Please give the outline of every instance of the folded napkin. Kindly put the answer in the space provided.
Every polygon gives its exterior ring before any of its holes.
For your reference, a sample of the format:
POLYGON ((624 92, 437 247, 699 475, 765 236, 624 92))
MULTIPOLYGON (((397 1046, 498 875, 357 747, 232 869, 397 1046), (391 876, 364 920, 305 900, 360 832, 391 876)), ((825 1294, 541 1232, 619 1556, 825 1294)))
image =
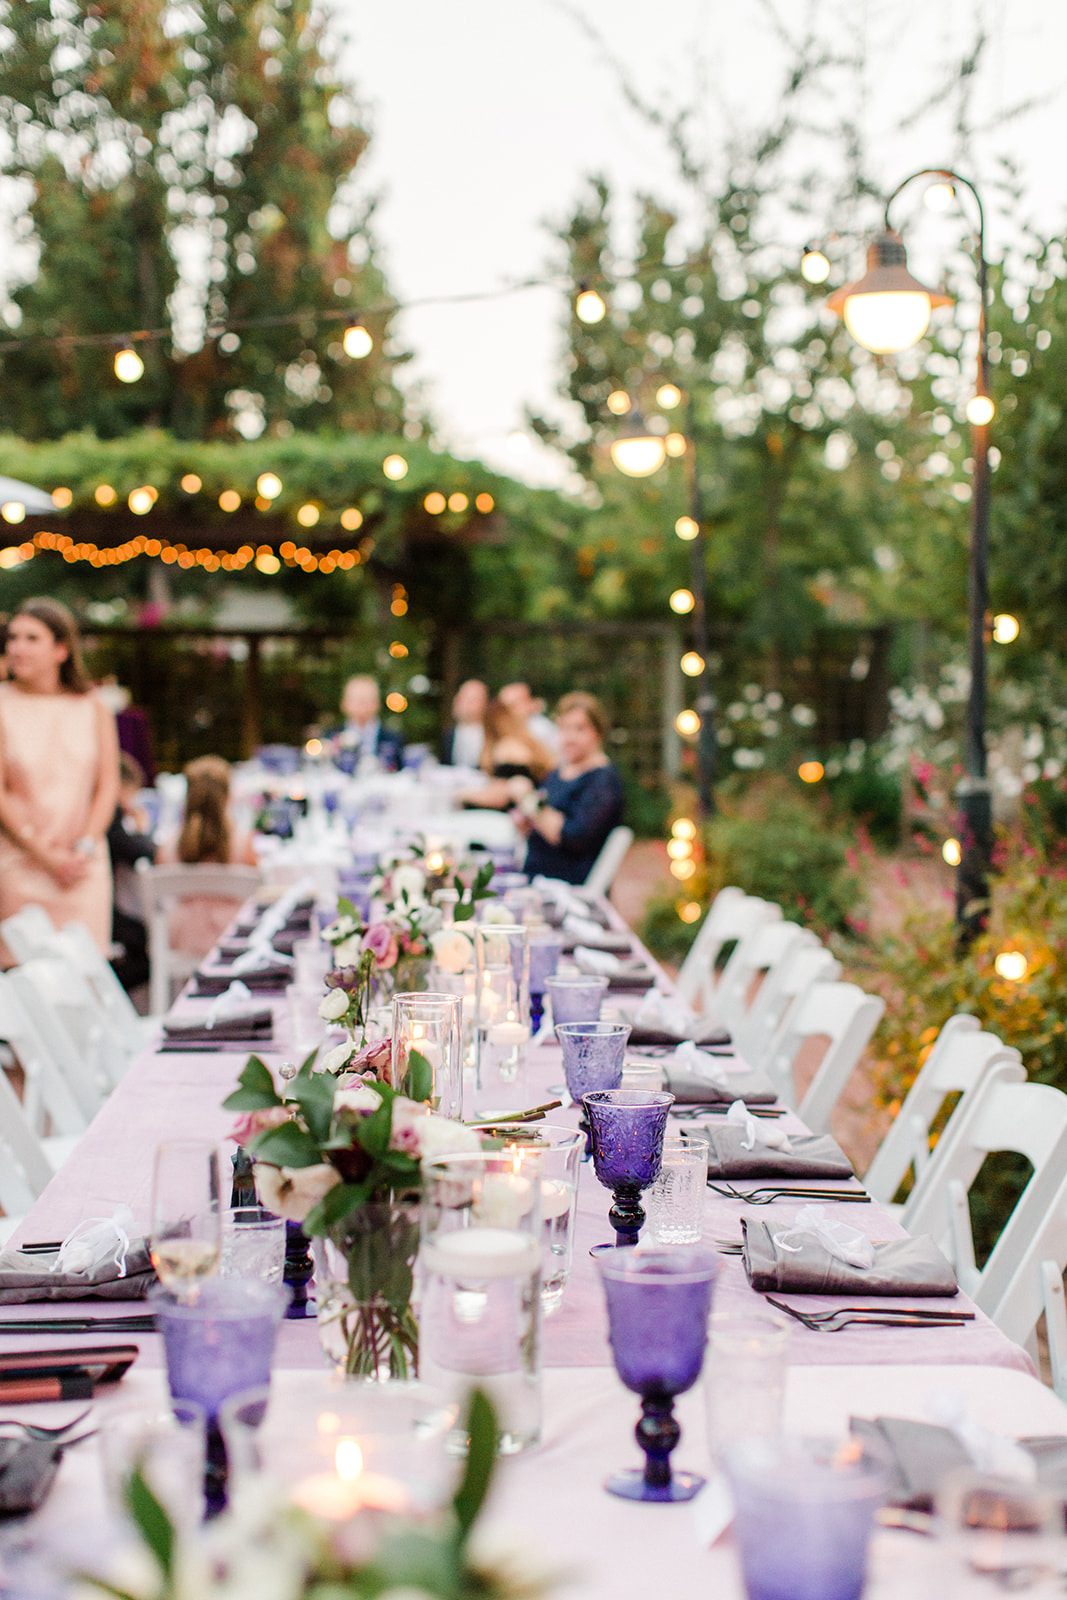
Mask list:
POLYGON ((597 941, 605 931, 602 924, 585 913, 583 907, 583 914, 571 912, 564 915, 562 926, 564 932, 570 934, 580 941, 597 941))
POLYGON ((604 952, 619 956, 631 956, 634 952, 633 940, 624 934, 600 929, 595 935, 590 934, 580 937, 572 933, 562 932, 562 954, 572 954, 578 947, 599 952, 604 952))
POLYGON ((635 1014, 629 1044, 646 1044, 650 1045, 679 1044, 689 1041, 700 1043, 728 1043, 731 1035, 719 1024, 694 1013, 679 1000, 657 992, 647 996, 635 1014))
POLYGON ((724 1123, 702 1126, 701 1133, 709 1142, 709 1180, 755 1178, 827 1178, 847 1180, 853 1178, 853 1169, 844 1153, 829 1135, 791 1136, 787 1149, 774 1149, 758 1137, 753 1149, 746 1148, 746 1129, 738 1124, 724 1123))
POLYGON ((965 1431, 938 1424, 894 1417, 854 1418, 850 1422, 851 1432, 866 1443, 874 1441, 891 1463, 891 1478, 888 1497, 890 1503, 924 1511, 931 1511, 938 1491, 947 1474, 963 1468, 1036 1482, 1067 1501, 1067 1437, 1043 1436, 1013 1440, 999 1439, 993 1466, 988 1450, 976 1451, 965 1431), (1010 1469, 1014 1463, 1008 1458, 1021 1456, 1025 1462, 1026 1478, 1010 1469))
POLYGON ((955 1275, 947 1260, 929 1236, 910 1237, 872 1245, 873 1259, 870 1268, 856 1267, 834 1256, 822 1241, 813 1236, 799 1237, 780 1222, 742 1217, 743 1263, 751 1286, 758 1291, 834 1295, 948 1297, 959 1293, 955 1275))
POLYGON ((608 992, 640 992, 651 988, 656 983, 656 975, 647 969, 622 970, 608 976, 608 992))
POLYGON ((131 1242, 125 1253, 124 1274, 120 1276, 120 1266, 113 1258, 84 1271, 50 1271, 50 1264, 56 1261, 60 1251, 24 1253, 14 1248, 0 1252, 0 1304, 18 1304, 41 1301, 104 1300, 142 1300, 157 1279, 150 1260, 147 1240, 138 1239, 131 1242))
MULTIPOLYGON (((285 989, 293 981, 293 970, 290 964, 279 963, 275 966, 245 972, 241 975, 242 981, 249 990, 256 993, 277 993, 285 989)), ((220 996, 226 992, 233 980, 233 969, 229 968, 224 972, 199 971, 195 974, 192 995, 199 998, 220 996)))
POLYGON ((246 1040, 260 1043, 273 1038, 273 1013, 268 1007, 219 1017, 214 1023, 200 1019, 172 1019, 163 1023, 164 1038, 169 1041, 213 1043, 228 1040, 246 1040))
POLYGON ((709 1104, 731 1103, 739 1099, 752 1105, 771 1104, 778 1098, 773 1085, 760 1069, 751 1068, 742 1058, 735 1055, 713 1055, 686 1041, 665 1064, 666 1086, 680 1104, 709 1104))
POLYGON ((63 1442, 11 1436, 0 1438, 0 1516, 10 1516, 34 1512, 42 1505, 56 1475, 64 1448, 63 1442))

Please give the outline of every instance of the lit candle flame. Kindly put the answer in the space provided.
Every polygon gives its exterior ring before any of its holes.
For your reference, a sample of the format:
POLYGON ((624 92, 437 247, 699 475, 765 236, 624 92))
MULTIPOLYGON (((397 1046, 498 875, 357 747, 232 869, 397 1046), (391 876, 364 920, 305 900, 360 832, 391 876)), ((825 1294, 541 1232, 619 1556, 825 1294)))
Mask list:
POLYGON ((355 1439, 345 1438, 337 1444, 335 1454, 335 1465, 338 1476, 348 1482, 353 1482, 360 1476, 363 1466, 362 1450, 355 1439))

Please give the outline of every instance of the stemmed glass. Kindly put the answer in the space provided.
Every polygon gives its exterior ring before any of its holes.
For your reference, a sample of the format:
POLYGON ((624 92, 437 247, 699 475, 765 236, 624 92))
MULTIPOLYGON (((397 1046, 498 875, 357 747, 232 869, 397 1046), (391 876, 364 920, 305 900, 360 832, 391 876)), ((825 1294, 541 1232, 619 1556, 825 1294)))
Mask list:
POLYGON ((161 1141, 156 1152, 153 1179, 150 1248, 152 1262, 160 1282, 182 1299, 195 1300, 198 1281, 217 1272, 221 1242, 219 1162, 217 1146, 207 1139, 187 1138, 161 1141))
POLYGON ((594 1171, 599 1182, 613 1191, 613 1202, 608 1218, 616 1232, 616 1244, 622 1246, 635 1245, 646 1216, 640 1202, 641 1192, 652 1184, 660 1170, 667 1118, 675 1097, 670 1092, 614 1089, 587 1093, 583 1099, 589 1121, 594 1171))
POLYGON ((642 1415, 634 1434, 645 1456, 645 1469, 626 1469, 613 1474, 604 1485, 611 1494, 633 1500, 668 1502, 692 1499, 706 1480, 689 1471, 671 1473, 670 1456, 682 1433, 673 1413, 673 1397, 690 1389, 699 1377, 704 1357, 716 1260, 701 1248, 675 1248, 654 1250, 627 1248, 600 1252, 595 1258, 606 1295, 613 1358, 618 1375, 627 1388, 641 1396, 642 1415))
POLYGON ((578 1125, 586 1135, 586 1156, 591 1152, 589 1126, 584 1108, 584 1097, 593 1090, 617 1089, 621 1083, 626 1047, 631 1029, 629 1024, 584 1020, 556 1024, 555 1031, 562 1053, 566 1087, 574 1104, 583 1107, 578 1125))

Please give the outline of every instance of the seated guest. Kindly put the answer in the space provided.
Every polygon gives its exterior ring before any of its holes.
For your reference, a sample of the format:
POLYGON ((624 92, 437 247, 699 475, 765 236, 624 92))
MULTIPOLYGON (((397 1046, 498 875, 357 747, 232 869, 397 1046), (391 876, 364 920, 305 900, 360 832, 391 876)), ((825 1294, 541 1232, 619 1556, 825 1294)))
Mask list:
POLYGON ((345 684, 340 709, 345 719, 343 727, 329 735, 337 764, 350 771, 355 769, 362 760, 375 760, 382 770, 392 772, 400 770, 403 758, 403 743, 398 735, 382 726, 380 719, 380 692, 377 682, 368 675, 356 675, 345 684))
POLYGON ((620 777, 603 750, 603 741, 608 731, 607 717, 599 701, 590 694, 574 693, 564 696, 557 709, 556 722, 562 754, 560 765, 549 775, 544 785, 545 801, 531 819, 518 812, 514 820, 530 836, 524 870, 531 876, 541 874, 579 885, 585 881, 610 832, 622 821, 624 798, 620 777))
MULTIPOLYGON (((223 758, 209 755, 193 760, 186 765, 187 792, 181 828, 176 841, 160 846, 159 859, 164 862, 258 865, 250 836, 237 830, 229 815, 230 785, 230 766, 223 758)), ((173 948, 201 958, 209 952, 239 910, 241 902, 217 896, 198 896, 183 899, 173 907, 168 940, 173 948)))
POLYGON ((452 702, 453 725, 446 733, 442 742, 441 759, 444 764, 474 768, 478 766, 482 753, 485 735, 483 720, 489 699, 487 686, 479 680, 471 679, 461 684, 452 702))
POLYGON ((484 719, 484 745, 480 762, 481 770, 489 776, 490 783, 477 790, 460 793, 456 798, 461 805, 474 808, 506 810, 532 792, 547 776, 553 764, 552 755, 529 731, 525 722, 498 699, 489 702, 484 719))
POLYGON ((147 928, 143 918, 143 906, 134 868, 139 859, 155 860, 155 845, 149 829, 148 819, 138 801, 138 793, 144 786, 144 772, 136 758, 120 750, 118 803, 107 834, 114 886, 112 914, 112 943, 121 947, 122 953, 111 960, 114 970, 124 988, 129 991, 148 983, 150 969, 147 928))
POLYGON ((529 685, 523 682, 516 682, 504 686, 499 693, 499 699, 524 721, 532 734, 557 760, 560 754, 560 743, 557 728, 553 721, 545 715, 545 701, 532 696, 529 685))

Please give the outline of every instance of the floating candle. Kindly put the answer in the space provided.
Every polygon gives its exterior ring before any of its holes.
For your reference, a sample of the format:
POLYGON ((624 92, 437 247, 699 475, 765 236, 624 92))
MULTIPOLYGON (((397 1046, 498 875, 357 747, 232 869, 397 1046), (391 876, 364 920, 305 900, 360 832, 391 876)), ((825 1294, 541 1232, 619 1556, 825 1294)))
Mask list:
POLYGON ((504 1278, 539 1272, 541 1250, 539 1242, 528 1235, 513 1229, 494 1227, 476 1227, 432 1237, 423 1247, 424 1264, 430 1272, 468 1282, 504 1278))
POLYGON ((530 1031, 526 1025, 514 1020, 508 1020, 490 1024, 487 1031, 487 1040, 489 1044, 497 1047, 510 1048, 521 1046, 529 1041, 530 1031))

